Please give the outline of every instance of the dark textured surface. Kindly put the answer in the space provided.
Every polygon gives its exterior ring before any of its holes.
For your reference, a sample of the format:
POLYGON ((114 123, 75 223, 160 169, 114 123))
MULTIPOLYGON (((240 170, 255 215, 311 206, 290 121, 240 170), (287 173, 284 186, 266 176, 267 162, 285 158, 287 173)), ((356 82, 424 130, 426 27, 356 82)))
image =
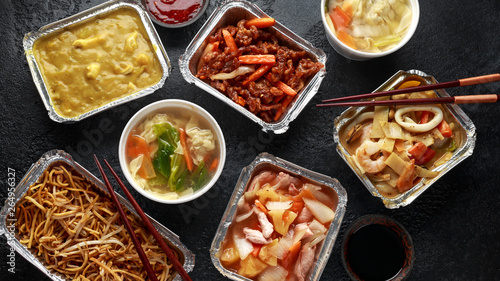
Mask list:
MULTIPOLYGON (((6 202, 8 168, 15 169, 15 183, 44 152, 53 149, 63 149, 71 153, 81 164, 92 172, 99 174, 90 156, 93 152, 108 160, 119 171, 117 151, 119 137, 126 122, 137 110, 154 101, 167 98, 185 99, 199 104, 211 113, 219 123, 225 135, 227 146, 227 159, 223 174, 211 192, 191 203, 180 205, 164 205, 152 202, 133 192, 145 211, 179 235, 181 239, 196 255, 196 264, 192 276, 194 280, 221 280, 221 276, 210 261, 209 248, 219 222, 240 172, 259 153, 265 151, 307 168, 339 179, 348 194, 348 206, 338 239, 321 280, 348 280, 340 259, 340 242, 347 226, 356 218, 366 214, 379 213, 395 218, 407 228, 414 242, 417 257, 409 280, 500 280, 500 205, 499 201, 500 111, 497 104, 462 106, 477 127, 477 141, 474 154, 456 167, 410 205, 396 210, 386 210, 380 200, 372 197, 336 152, 332 136, 333 120, 343 109, 318 109, 313 106, 324 98, 370 92, 398 70, 418 69, 435 76, 438 81, 448 81, 466 77, 499 72, 500 51, 500 2, 496 0, 468 1, 420 1, 420 23, 414 36, 404 48, 387 57, 364 62, 350 61, 337 54, 328 44, 320 18, 319 1, 287 0, 265 0, 255 1, 258 6, 299 35, 310 41, 328 55, 327 74, 317 94, 284 135, 265 135, 258 126, 217 99, 184 81, 178 69, 178 59, 197 31, 221 1, 212 1, 205 14, 198 22, 186 28, 174 29, 156 27, 174 67, 164 87, 150 96, 70 125, 58 124, 50 120, 32 80, 22 47, 23 35, 53 21, 71 15, 100 3, 96 0, 2 0, 0 4, 0 48, 2 63, 0 68, 1 110, 0 129, 2 138, 0 182, 0 202, 6 202), (100 120, 110 120, 114 127, 108 132, 96 132, 100 120), (94 144, 86 147, 88 136, 94 139, 94 144)), ((20 256, 16 255, 15 274, 8 272, 7 257, 10 251, 3 236, 0 240, 0 280, 48 280, 43 274, 20 256)), ((500 82, 448 90, 451 95, 500 93, 500 82)))

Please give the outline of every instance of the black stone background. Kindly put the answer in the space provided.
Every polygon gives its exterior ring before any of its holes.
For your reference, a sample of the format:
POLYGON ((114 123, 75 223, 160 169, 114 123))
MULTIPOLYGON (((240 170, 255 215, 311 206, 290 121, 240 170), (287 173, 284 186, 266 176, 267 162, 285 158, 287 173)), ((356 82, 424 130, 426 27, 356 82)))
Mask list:
MULTIPOLYGON (((99 174, 90 153, 107 159, 116 170, 120 170, 117 155, 118 140, 127 120, 139 109, 157 100, 169 98, 180 98, 199 104, 213 115, 223 130, 227 144, 227 159, 223 174, 211 192, 193 202, 181 205, 165 205, 153 202, 132 191, 146 212, 179 235, 184 244, 196 254, 196 264, 192 276, 194 280, 219 280, 224 279, 210 261, 209 249, 220 219, 242 168, 250 163, 259 152, 267 152, 312 170, 338 179, 348 192, 347 210, 335 246, 320 280, 348 280, 340 259, 340 243, 346 228, 355 219, 366 214, 385 214, 398 220, 409 230, 414 242, 417 257, 409 280, 500 280, 500 205, 499 201, 500 113, 498 104, 466 105, 461 106, 477 127, 477 143, 473 154, 443 177, 409 206, 394 210, 386 209, 378 198, 372 197, 335 150, 332 134, 333 121, 344 109, 320 109, 313 106, 326 98, 370 92, 399 70, 420 69, 442 82, 467 77, 499 72, 500 58, 500 2, 495 0, 461 1, 454 0, 444 1, 420 0, 420 23, 413 37, 404 48, 386 57, 363 62, 350 61, 337 54, 327 41, 320 16, 320 1, 286 0, 259 0, 254 2, 267 13, 327 54, 327 74, 316 96, 291 125, 290 129, 283 135, 263 135, 260 127, 214 97, 184 81, 179 71, 178 59, 198 30, 222 0, 212 1, 203 17, 191 26, 178 29, 156 27, 173 65, 173 71, 162 89, 144 98, 99 114, 75 124, 59 124, 50 120, 32 80, 22 46, 23 35, 56 20, 72 15, 103 2, 96 0, 2 0, 0 4, 0 87, 1 91, 0 118, 1 147, 0 154, 0 203, 7 199, 8 168, 14 169, 16 184, 45 151, 63 149, 73 153, 80 163, 94 174, 99 174), (101 120, 111 121, 113 129, 102 134, 89 151, 82 150, 83 144, 97 129, 101 120), (184 215, 190 210, 197 215, 184 215)), ((9 248, 3 235, 0 239, 0 280, 47 280, 49 279, 17 253, 15 262, 15 274, 8 272, 7 258, 9 248)), ((449 89, 450 95, 479 94, 500 94, 500 82, 485 85, 449 89)))

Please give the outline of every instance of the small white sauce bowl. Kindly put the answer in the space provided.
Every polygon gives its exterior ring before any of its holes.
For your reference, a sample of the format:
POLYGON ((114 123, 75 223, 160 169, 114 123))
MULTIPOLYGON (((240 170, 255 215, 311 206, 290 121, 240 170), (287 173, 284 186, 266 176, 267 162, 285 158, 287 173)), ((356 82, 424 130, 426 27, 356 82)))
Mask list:
POLYGON ((226 147, 224 137, 222 131, 217 122, 205 109, 193 103, 187 101, 175 99, 167 99, 155 102, 143 108, 134 115, 125 126, 120 139, 118 151, 120 166, 125 177, 131 186, 142 195, 147 198, 160 203, 171 204, 177 204, 191 201, 199 197, 211 189, 218 179, 222 172, 225 163, 226 153, 226 147), (184 196, 174 200, 169 200, 156 196, 153 192, 145 190, 135 182, 129 170, 125 153, 127 139, 132 129, 134 128, 148 116, 155 112, 166 112, 180 109, 186 112, 195 112, 208 122, 217 138, 219 149, 219 161, 217 169, 210 181, 201 188, 192 194, 184 196))
POLYGON ((365 52, 353 49, 342 42, 338 39, 333 30, 331 30, 326 21, 326 10, 325 6, 330 0, 321 0, 321 14, 323 25, 325 29, 326 36, 330 44, 335 50, 339 54, 349 59, 360 61, 362 61, 385 56, 390 54, 398 50, 406 44, 411 38, 416 30, 419 21, 420 13, 419 4, 418 0, 409 0, 412 12, 412 19, 410 27, 404 37, 397 45, 390 49, 382 52, 365 52))

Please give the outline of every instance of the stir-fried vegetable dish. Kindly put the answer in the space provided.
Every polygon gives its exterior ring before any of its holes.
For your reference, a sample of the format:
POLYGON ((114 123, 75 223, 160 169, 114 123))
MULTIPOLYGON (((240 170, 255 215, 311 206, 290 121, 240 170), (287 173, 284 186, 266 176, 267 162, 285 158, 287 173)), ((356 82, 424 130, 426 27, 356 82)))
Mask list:
MULTIPOLYGON (((16 205, 16 227, 20 242, 28 249, 50 270, 56 271, 71 280, 144 280, 148 277, 137 252, 123 224, 116 207, 109 197, 67 165, 63 163, 56 163, 48 168, 36 183, 32 184, 27 192, 16 205)), ((172 280, 175 273, 172 265, 162 250, 157 246, 156 241, 139 218, 125 209, 128 218, 145 252, 153 270, 157 276, 158 280, 172 280)))
MULTIPOLYGON (((340 134, 341 142, 350 154, 350 160, 360 171, 366 175, 383 196, 394 197, 409 190, 424 178, 432 179, 440 173, 432 170, 446 163, 452 156, 454 151, 461 145, 463 130, 444 106, 440 105, 406 105, 404 106, 382 106, 370 107, 354 117, 343 128, 340 134)), ((436 93, 431 91, 392 96, 392 99, 421 98, 436 97, 436 93)), ((418 86, 424 82, 417 79, 407 79, 396 88, 404 88, 418 86)))
POLYGON ((203 187, 210 180, 217 169, 219 161, 218 154, 219 148, 216 136, 211 128, 201 121, 201 116, 183 114, 180 110, 167 113, 156 113, 149 117, 137 126, 128 137, 126 145, 126 154, 129 170, 136 183, 146 190, 151 192, 158 197, 169 200, 174 200, 180 197, 192 194, 203 187))
POLYGON ((220 28, 208 38, 208 42, 199 61, 197 77, 204 80, 217 90, 223 93, 236 103, 246 108, 266 122, 274 122, 280 120, 295 97, 307 83, 309 78, 313 77, 324 65, 318 62, 314 62, 308 57, 306 51, 296 50, 280 45, 277 38, 267 29, 275 24, 275 20, 271 18, 257 18, 250 20, 240 20, 237 25, 220 28))
POLYGON ((228 230, 218 256, 223 266, 253 280, 307 280, 310 273, 316 261, 316 254, 320 251, 330 225, 335 216, 335 210, 337 206, 338 196, 332 189, 310 183, 284 172, 265 169, 254 175, 238 203, 236 215, 228 230))
POLYGON ((412 19, 412 11, 410 5, 409 0, 330 0, 326 9, 327 13, 325 17, 330 28, 341 42, 356 50, 367 52, 379 52, 391 49, 401 41, 409 29, 412 19))

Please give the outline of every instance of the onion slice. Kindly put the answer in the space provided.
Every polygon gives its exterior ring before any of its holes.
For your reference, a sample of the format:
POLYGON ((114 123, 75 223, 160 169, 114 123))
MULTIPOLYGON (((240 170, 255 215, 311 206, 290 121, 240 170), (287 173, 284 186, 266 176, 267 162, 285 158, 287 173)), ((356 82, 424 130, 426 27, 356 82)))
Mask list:
POLYGON ((316 200, 311 199, 304 197, 303 199, 306 206, 318 221, 324 224, 330 222, 334 219, 335 213, 333 210, 324 204, 316 200))
POLYGON ((244 214, 237 216, 235 220, 236 222, 240 222, 247 219, 248 218, 254 213, 254 209, 252 208, 250 211, 244 214))
POLYGON ((240 67, 229 73, 220 73, 210 76, 210 79, 213 80, 223 80, 232 79, 238 76, 243 75, 247 73, 254 72, 255 70, 256 69, 252 66, 240 66, 240 67))
POLYGON ((281 202, 277 201, 268 201, 265 206, 269 210, 285 210, 289 209, 293 205, 293 201, 291 200, 289 201, 285 201, 281 202))
POLYGON ((284 268, 278 265, 276 266, 271 266, 267 267, 261 274, 260 273, 257 280, 259 281, 276 280, 285 280, 288 274, 288 271, 284 268))
POLYGON ((236 233, 236 230, 233 236, 233 240, 235 244, 235 246, 240 256, 240 259, 243 260, 247 258, 250 253, 254 250, 252 243, 247 240, 243 235, 242 233, 236 233))

